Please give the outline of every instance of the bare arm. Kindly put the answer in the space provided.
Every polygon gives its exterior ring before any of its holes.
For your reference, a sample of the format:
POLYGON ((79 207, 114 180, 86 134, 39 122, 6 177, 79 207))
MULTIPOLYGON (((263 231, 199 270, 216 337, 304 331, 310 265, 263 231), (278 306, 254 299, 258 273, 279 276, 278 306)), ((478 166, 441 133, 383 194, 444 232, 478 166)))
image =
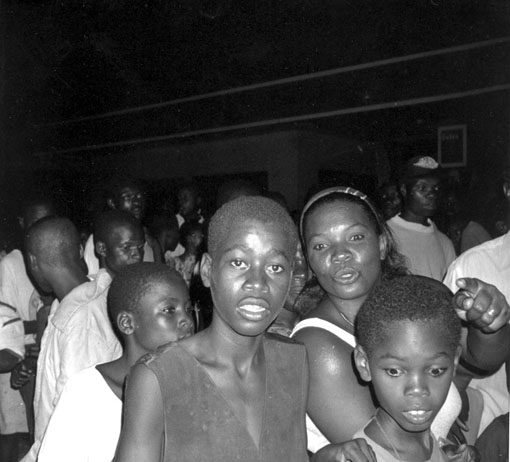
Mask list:
POLYGON ((163 403, 160 389, 155 375, 144 364, 137 364, 131 370, 128 381, 124 406, 124 413, 123 426, 115 455, 114 462, 160 462, 163 439, 164 424, 163 403))
POLYGON ((296 340, 303 342, 307 350, 310 374, 309 392, 307 410, 308 414, 320 431, 333 443, 340 443, 351 439, 353 434, 365 425, 375 410, 368 387, 360 384, 354 371, 352 359, 352 348, 332 334, 321 329, 313 328, 307 328, 298 332, 295 336, 296 340))

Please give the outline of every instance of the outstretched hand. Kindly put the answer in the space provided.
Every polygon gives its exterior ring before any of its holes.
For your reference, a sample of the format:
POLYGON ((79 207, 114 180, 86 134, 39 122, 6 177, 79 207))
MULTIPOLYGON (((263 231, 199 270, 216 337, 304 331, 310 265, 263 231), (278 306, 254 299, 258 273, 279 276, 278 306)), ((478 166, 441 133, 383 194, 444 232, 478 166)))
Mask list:
POLYGON ((497 331, 507 324, 510 319, 510 308, 504 295, 494 286, 475 278, 461 278, 456 281, 459 290, 454 297, 454 302, 457 313, 460 318, 475 326, 485 333, 492 333, 497 331))
POLYGON ((377 462, 377 460, 374 452, 368 443, 362 438, 358 438, 341 444, 331 444, 322 448, 311 459, 312 462, 377 462))

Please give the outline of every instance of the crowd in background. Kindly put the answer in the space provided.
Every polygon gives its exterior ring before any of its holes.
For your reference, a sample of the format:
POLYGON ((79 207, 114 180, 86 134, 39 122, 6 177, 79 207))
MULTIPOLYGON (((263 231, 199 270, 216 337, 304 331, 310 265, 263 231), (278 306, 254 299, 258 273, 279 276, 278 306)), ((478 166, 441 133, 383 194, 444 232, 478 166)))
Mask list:
MULTIPOLYGON (((269 332, 296 339, 305 345, 310 365, 310 384, 306 422, 309 455, 323 451, 350 440, 376 410, 366 387, 361 386, 352 371, 340 380, 330 373, 331 363, 321 365, 321 349, 326 345, 351 357, 356 346, 355 331, 356 316, 378 282, 413 274, 443 282, 454 293, 459 289, 469 295, 456 302, 468 312, 479 294, 491 293, 481 303, 481 315, 464 318, 468 347, 480 349, 480 356, 459 356, 470 376, 465 383, 446 384, 439 424, 431 428, 436 436, 453 441, 452 433, 460 434, 460 445, 477 445, 482 461, 504 460, 504 435, 495 431, 502 415, 508 429, 508 392, 504 365, 509 365, 508 352, 487 345, 484 334, 505 333, 506 322, 495 321, 507 314, 510 283, 497 280, 496 272, 477 263, 481 273, 467 271, 468 262, 482 253, 505 274, 510 248, 505 240, 500 255, 493 256, 486 245, 509 237, 510 175, 506 169, 497 183, 500 194, 490 208, 480 212, 473 204, 472 192, 428 155, 409 158, 394 176, 367 196, 354 184, 323 184, 312 187, 301 210, 290 210, 283 194, 247 180, 230 180, 219 186, 215 199, 203 199, 200 182, 181 183, 174 191, 150 196, 151 186, 131 177, 119 176, 95 189, 97 196, 87 204, 77 204, 70 220, 65 217, 67 210, 46 191, 32 191, 9 214, 5 211, 0 228, 0 313, 3 325, 0 335, 0 460, 7 462, 16 461, 27 452, 23 461, 56 461, 54 446, 67 447, 64 440, 75 441, 64 429, 69 425, 64 408, 79 394, 98 386, 97 370, 119 400, 105 399, 106 415, 117 415, 124 396, 124 381, 131 367, 141 356, 170 341, 188 339, 192 333, 211 332, 219 297, 203 274, 210 264, 216 270, 216 256, 211 253, 209 224, 225 207, 245 197, 260 196, 276 204, 290 216, 301 239, 293 256, 289 291, 282 300, 283 308, 268 327, 269 332), (145 327, 137 335, 135 325, 144 325, 136 307, 126 309, 128 293, 142 306, 156 305, 162 292, 176 297, 174 324, 156 339, 145 327), (326 235, 325 229, 354 242, 372 233, 378 244, 364 251, 358 267, 348 262, 358 250, 344 250, 347 256, 336 254, 327 259, 313 252, 328 247, 314 236, 326 235), (332 283, 324 265, 336 258, 342 261, 332 283), (350 294, 345 287, 358 284, 362 274, 367 280, 360 293, 350 294), (455 427, 456 417, 464 411, 471 430, 455 427), (70 379, 92 366, 85 386, 70 379), (334 417, 345 411, 352 417, 350 426, 334 417), (361 224, 367 230, 346 238, 349 229, 361 224), (92 322, 98 339, 90 346, 89 326, 92 322), (458 278, 476 278, 492 286, 470 281, 458 283, 458 278), (76 313, 86 306, 89 312, 82 320, 76 313), (488 380, 500 374, 498 381, 487 385, 488 380), (357 397, 347 404, 345 394, 357 397), (495 446, 503 458, 495 458, 495 446), (142 261, 158 264, 145 267, 142 261), (481 320, 486 311, 492 317, 481 320), (151 301, 138 297, 138 291, 151 301), (203 205, 215 203, 210 210, 203 205), (151 287, 159 286, 151 296, 151 287)), ((118 439, 111 437, 98 445, 101 451, 113 456, 118 439)), ((105 422, 105 436, 119 435, 120 423, 105 422)), ((126 460, 127 436, 122 433, 117 460, 126 460)), ((365 380, 365 354, 362 350, 355 363, 365 380)), ((433 298, 439 289, 409 285, 433 298)), ((363 446, 357 446, 367 461, 373 455, 363 446)), ((402 449, 389 442, 390 452, 398 456, 402 449)), ((368 423, 364 433, 379 435, 368 423)), ((343 455, 355 450, 348 446, 342 446, 343 455)), ((215 339, 204 333, 203 342, 215 339)), ((227 220, 214 226, 229 226, 227 220)), ((256 318, 256 310, 246 316, 256 318)), ((85 440, 83 446, 95 444, 85 440)))

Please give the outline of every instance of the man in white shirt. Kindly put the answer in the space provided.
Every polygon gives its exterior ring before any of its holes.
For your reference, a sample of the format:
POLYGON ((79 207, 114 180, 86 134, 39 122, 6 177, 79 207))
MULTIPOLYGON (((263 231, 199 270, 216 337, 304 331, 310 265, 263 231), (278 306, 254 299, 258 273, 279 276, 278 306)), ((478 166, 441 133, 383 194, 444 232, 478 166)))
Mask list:
POLYGON ((439 165, 433 158, 426 156, 412 157, 406 164, 400 178, 400 190, 404 203, 402 212, 389 220, 387 222, 395 238, 399 252, 406 257, 408 266, 411 273, 429 277, 441 281, 446 273, 448 267, 455 258, 455 252, 453 244, 447 236, 438 230, 430 218, 436 213, 438 206, 440 182, 439 165))
POLYGON ((92 280, 75 287, 62 301, 56 310, 52 312, 42 342, 38 365, 40 373, 37 378, 34 406, 36 417, 35 442, 30 451, 23 461, 35 461, 45 430, 62 391, 68 379, 85 368, 116 359, 122 354, 122 348, 109 322, 106 305, 106 297, 113 277, 124 266, 139 262, 143 259, 144 233, 140 222, 129 213, 115 210, 102 213, 96 222, 94 231, 96 252, 99 256, 101 268, 92 280))
MULTIPOLYGON (((444 282, 454 293, 459 289, 456 283, 457 279, 467 277, 480 279, 497 287, 509 301, 510 299, 510 231, 507 234, 472 248, 460 255, 450 266, 444 282)), ((479 434, 496 417, 509 411, 510 403, 507 385, 505 368, 503 367, 498 371, 486 378, 472 380, 470 386, 481 391, 484 403, 484 408, 481 419, 479 434)), ((506 169, 503 176, 503 192, 510 208, 510 169, 506 169)))
MULTIPOLYGON (((46 346, 48 342, 48 328, 60 302, 77 287, 87 281, 86 270, 82 257, 82 249, 79 234, 72 222, 65 218, 47 217, 33 224, 26 234, 25 247, 27 254, 27 268, 38 289, 44 293, 53 293, 56 298, 51 307, 48 323, 41 341, 41 351, 38 359, 34 402, 35 424, 35 439, 41 438, 48 418, 46 410, 52 406, 51 397, 41 398, 41 382, 46 380, 48 369, 53 366, 46 363, 46 346)), ((26 460, 36 460, 37 452, 27 454, 26 460)))
MULTIPOLYGON (((34 345, 37 326, 36 319, 37 311, 41 304, 40 296, 28 276, 26 270, 22 252, 15 248, 0 261, 0 303, 5 309, 16 313, 19 320, 18 327, 12 335, 17 334, 20 338, 16 340, 22 347, 20 356, 12 357, 13 371, 14 375, 21 369, 30 370, 34 368, 27 364, 35 358, 25 358, 25 345, 34 345)), ((7 446, 18 446, 19 433, 26 433, 33 430, 33 418, 30 405, 33 399, 34 383, 33 377, 26 380, 21 390, 14 390, 10 385, 11 371, 4 370, 0 375, 0 456, 0 460, 10 461, 4 454, 12 452, 7 446)), ((23 206, 18 221, 22 232, 26 231, 31 225, 43 217, 52 215, 56 212, 52 203, 46 199, 39 197, 35 199, 28 199, 23 206)))

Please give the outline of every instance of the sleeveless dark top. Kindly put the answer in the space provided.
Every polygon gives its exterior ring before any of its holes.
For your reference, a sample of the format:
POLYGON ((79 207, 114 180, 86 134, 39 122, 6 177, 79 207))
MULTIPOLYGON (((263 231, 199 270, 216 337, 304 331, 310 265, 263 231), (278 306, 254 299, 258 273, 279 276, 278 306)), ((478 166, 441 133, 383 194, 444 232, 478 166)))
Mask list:
POLYGON ((263 340, 266 363, 266 386, 265 403, 259 449, 254 443, 244 424, 237 417, 206 371, 195 358, 177 343, 171 343, 152 354, 144 356, 140 361, 153 371, 160 385, 164 406, 165 432, 165 445, 163 462, 195 462, 199 461, 216 462, 240 461, 247 462, 308 462, 306 449, 305 411, 307 396, 305 386, 307 374, 304 346, 279 336, 267 334, 263 340))

